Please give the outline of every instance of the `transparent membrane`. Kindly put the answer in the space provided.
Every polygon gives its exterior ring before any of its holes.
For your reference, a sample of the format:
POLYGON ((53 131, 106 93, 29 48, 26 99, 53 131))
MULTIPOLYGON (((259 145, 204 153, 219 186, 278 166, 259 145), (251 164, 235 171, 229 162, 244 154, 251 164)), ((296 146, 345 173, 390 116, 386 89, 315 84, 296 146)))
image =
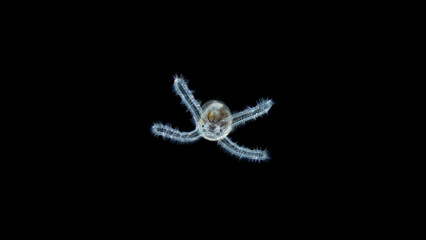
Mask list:
POLYGON ((220 140, 224 138, 229 134, 232 129, 232 121, 231 112, 227 106, 223 102, 215 100, 211 100, 202 105, 203 115, 197 125, 198 133, 204 138, 211 141, 216 141, 220 140))

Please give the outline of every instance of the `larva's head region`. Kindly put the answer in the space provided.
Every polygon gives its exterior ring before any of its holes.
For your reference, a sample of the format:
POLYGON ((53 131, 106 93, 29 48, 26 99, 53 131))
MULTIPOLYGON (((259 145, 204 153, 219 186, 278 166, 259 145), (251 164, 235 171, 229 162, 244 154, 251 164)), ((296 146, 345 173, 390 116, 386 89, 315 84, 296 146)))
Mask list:
POLYGON ((216 141, 220 140, 224 138, 229 134, 232 129, 231 124, 232 126, 232 115, 228 107, 222 102, 215 100, 211 100, 207 102, 202 106, 203 115, 200 121, 198 122, 197 127, 198 131, 202 137, 208 140, 212 141, 216 141))

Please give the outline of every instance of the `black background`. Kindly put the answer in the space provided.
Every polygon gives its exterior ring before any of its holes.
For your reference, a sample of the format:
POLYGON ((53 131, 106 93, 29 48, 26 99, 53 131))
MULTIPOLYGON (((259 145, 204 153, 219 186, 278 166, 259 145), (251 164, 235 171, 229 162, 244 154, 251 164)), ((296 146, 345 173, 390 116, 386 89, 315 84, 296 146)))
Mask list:
POLYGON ((266 10, 259 18, 250 11, 225 11, 218 15, 199 12, 197 16, 174 12, 159 14, 146 14, 151 10, 137 11, 91 11, 56 22, 46 19, 49 25, 40 24, 32 37, 40 36, 40 43, 29 61, 36 61, 49 70, 40 74, 45 81, 36 85, 46 88, 50 95, 44 95, 51 117, 47 122, 53 129, 52 143, 42 149, 48 149, 45 160, 32 164, 49 174, 40 174, 47 186, 52 186, 56 199, 72 202, 69 209, 79 211, 79 205, 103 217, 113 213, 104 210, 114 205, 113 211, 119 215, 121 211, 134 214, 155 223, 162 223, 165 214, 170 222, 179 221, 190 212, 194 219, 208 215, 231 213, 242 216, 271 214, 278 218, 289 215, 285 222, 298 222, 306 213, 319 222, 329 209, 334 209, 338 219, 341 213, 362 211, 366 194, 375 192, 381 182, 370 182, 378 166, 370 161, 376 156, 368 152, 376 146, 374 131, 367 137, 365 125, 371 120, 370 112, 377 109, 365 108, 376 86, 374 69, 378 64, 375 59, 378 53, 371 28, 363 28, 359 18, 345 18, 346 10, 334 15, 323 14, 313 9, 288 7, 284 10, 278 8, 270 14, 266 10), (249 148, 258 147, 268 149, 272 158, 268 162, 255 163, 239 160, 225 153, 214 143, 202 139, 192 144, 176 144, 153 136, 150 131, 153 122, 169 123, 183 131, 194 130, 190 114, 172 90, 174 74, 182 74, 189 82, 189 88, 195 91, 195 97, 203 102, 214 99, 224 101, 233 112, 255 105, 260 98, 271 98, 275 103, 268 114, 237 129, 228 137, 249 148))
POLYGON ((74 122, 70 127, 81 139, 74 147, 80 159, 74 165, 83 175, 131 186, 142 184, 154 189, 173 189, 190 185, 200 189, 215 186, 226 189, 274 189, 279 193, 287 189, 308 188, 316 184, 340 187, 342 177, 351 176, 359 163, 359 149, 367 147, 356 140, 364 120, 357 113, 367 93, 358 89, 368 89, 368 79, 363 78, 369 67, 364 51, 363 38, 352 30, 350 21, 341 23, 325 18, 321 21, 277 15, 272 15, 263 21, 250 18, 245 21, 224 22, 218 25, 214 20, 198 24, 192 19, 170 20, 153 24, 154 19, 132 14, 100 21, 96 19, 81 23, 80 28, 74 26, 74 31, 58 31, 51 43, 58 47, 52 58, 67 56, 67 61, 55 63, 55 72, 64 79, 57 84, 64 90, 57 95, 69 94, 68 105, 72 110, 66 118, 74 122), (182 74, 189 82, 189 88, 195 91, 195 97, 203 102, 214 99, 222 100, 234 112, 256 104, 260 98, 271 98, 275 103, 269 114, 235 130, 229 136, 243 146, 267 148, 270 152, 271 161, 259 163, 241 161, 225 153, 213 143, 203 139, 193 144, 175 144, 150 135, 152 122, 161 121, 188 132, 193 129, 190 115, 172 90, 174 74, 182 74))
POLYGON ((95 36, 71 47, 71 55, 80 57, 73 62, 76 71, 71 73, 70 83, 76 91, 72 103, 80 106, 77 117, 85 135, 83 148, 92 155, 82 157, 80 164, 84 164, 87 177, 94 177, 132 187, 142 185, 160 191, 173 191, 215 188, 232 191, 239 189, 253 191, 257 197, 264 191, 278 195, 288 188, 292 191, 309 188, 322 192, 326 188, 343 188, 342 184, 350 184, 359 162, 355 133, 359 130, 358 105, 364 97, 357 93, 358 85, 364 84, 359 78, 360 54, 351 41, 335 41, 336 37, 342 38, 343 32, 335 35, 334 31, 308 25, 295 26, 267 24, 259 26, 248 23, 237 28, 213 29, 206 26, 182 32, 183 27, 173 26, 176 31, 160 28, 144 33, 131 31, 130 27, 122 26, 115 31, 97 32, 95 36), (254 106, 260 98, 270 98, 276 102, 268 115, 237 129, 228 136, 244 146, 267 148, 271 155, 271 161, 259 163, 241 161, 225 153, 213 143, 203 139, 193 144, 177 144, 151 136, 150 129, 153 122, 161 121, 188 132, 193 129, 190 115, 172 90, 174 74, 181 74, 189 80, 189 87, 195 91, 195 97, 203 102, 213 99, 224 101, 232 111, 242 110, 247 106, 254 106), (309 31, 299 31, 310 27, 314 28, 309 31))

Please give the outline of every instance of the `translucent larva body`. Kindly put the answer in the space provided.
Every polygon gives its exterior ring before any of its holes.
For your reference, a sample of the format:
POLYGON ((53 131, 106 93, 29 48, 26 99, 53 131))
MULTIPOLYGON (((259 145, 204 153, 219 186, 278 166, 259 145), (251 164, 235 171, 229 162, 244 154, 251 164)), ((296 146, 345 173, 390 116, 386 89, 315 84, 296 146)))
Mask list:
POLYGON ((175 76, 173 87, 176 94, 182 99, 182 103, 187 107, 192 116, 193 121, 196 126, 194 130, 186 132, 179 131, 166 124, 156 123, 152 125, 151 130, 154 136, 160 136, 167 139, 181 143, 191 143, 196 141, 202 137, 210 141, 217 141, 218 146, 228 153, 241 159, 245 159, 256 162, 265 161, 270 158, 266 150, 254 149, 250 149, 239 145, 232 141, 228 136, 231 130, 243 125, 248 121, 253 120, 263 115, 267 114, 272 105, 274 104, 272 100, 262 99, 253 107, 249 107, 242 111, 232 114, 227 106, 222 102, 215 100, 208 101, 201 107, 199 102, 194 97, 185 80, 181 77, 175 76))
POLYGON ((207 102, 202 106, 203 115, 198 123, 198 130, 200 135, 204 138, 211 141, 216 141, 220 140, 224 138, 229 134, 232 129, 232 116, 231 112, 227 106, 222 102, 215 100, 211 100, 207 102))

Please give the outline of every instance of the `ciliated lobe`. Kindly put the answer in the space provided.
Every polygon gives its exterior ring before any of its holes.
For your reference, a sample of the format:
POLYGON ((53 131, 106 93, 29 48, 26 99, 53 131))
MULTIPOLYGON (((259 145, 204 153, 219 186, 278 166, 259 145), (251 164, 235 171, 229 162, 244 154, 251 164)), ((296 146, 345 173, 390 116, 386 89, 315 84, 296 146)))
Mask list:
POLYGON ((249 107, 245 110, 241 112, 237 113, 233 115, 233 122, 232 127, 234 128, 240 125, 242 125, 246 122, 250 120, 254 120, 259 117, 263 115, 268 113, 268 112, 272 106, 274 104, 272 100, 262 100, 254 107, 249 107))
POLYGON ((186 81, 182 78, 175 78, 174 85, 174 89, 177 94, 181 97, 182 101, 182 102, 188 109, 191 113, 194 119, 195 123, 197 123, 200 119, 202 115, 202 110, 198 102, 193 96, 187 85, 186 81))
POLYGON ((190 132, 182 132, 171 127, 166 125, 160 124, 156 123, 158 124, 154 124, 151 128, 152 134, 156 136, 160 136, 164 138, 162 139, 167 139, 183 143, 189 143, 198 140, 200 137, 197 130, 194 130, 190 132))
POLYGON ((235 155, 239 158, 242 159, 246 159, 250 161, 264 161, 269 159, 268 151, 264 150, 254 150, 250 149, 240 146, 233 142, 231 140, 229 137, 227 137, 223 139, 219 141, 218 140, 218 145, 225 150, 235 155))

